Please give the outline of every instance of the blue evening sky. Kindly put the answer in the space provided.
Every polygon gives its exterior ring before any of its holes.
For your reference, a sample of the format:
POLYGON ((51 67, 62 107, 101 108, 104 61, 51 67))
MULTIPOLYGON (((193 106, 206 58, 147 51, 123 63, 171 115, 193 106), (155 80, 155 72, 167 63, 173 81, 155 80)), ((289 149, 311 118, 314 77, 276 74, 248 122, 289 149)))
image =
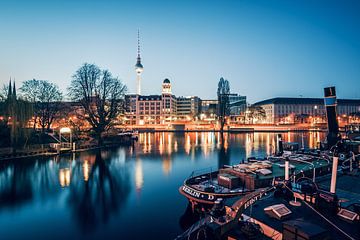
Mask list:
POLYGON ((250 102, 278 96, 322 97, 322 88, 331 85, 336 85, 339 98, 360 98, 360 1, 325 1, 315 0, 259 1, 255 0, 241 1, 197 1, 193 0, 165 1, 55 0, 41 1, 0 0, 0 85, 7 83, 10 76, 15 77, 18 86, 26 79, 46 79, 56 83, 65 91, 70 82, 71 76, 83 62, 94 63, 109 70, 127 84, 130 92, 135 92, 135 76, 134 65, 136 61, 137 39, 137 28, 141 31, 142 60, 144 67, 142 90, 144 94, 160 94, 162 79, 169 78, 173 85, 173 93, 178 96, 197 95, 204 99, 215 98, 218 79, 223 77, 229 80, 232 91, 247 96, 250 102))

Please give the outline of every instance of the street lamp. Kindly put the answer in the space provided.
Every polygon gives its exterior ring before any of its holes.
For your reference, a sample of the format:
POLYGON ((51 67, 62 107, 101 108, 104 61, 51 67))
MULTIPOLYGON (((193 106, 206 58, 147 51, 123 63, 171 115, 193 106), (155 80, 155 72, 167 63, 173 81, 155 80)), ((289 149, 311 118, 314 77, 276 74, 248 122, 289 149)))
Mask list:
POLYGON ((60 141, 60 145, 61 147, 62 137, 61 139, 62 135, 62 134, 69 133, 70 135, 70 147, 72 143, 72 133, 71 129, 67 127, 64 127, 60 129, 60 133, 59 135, 60 141))

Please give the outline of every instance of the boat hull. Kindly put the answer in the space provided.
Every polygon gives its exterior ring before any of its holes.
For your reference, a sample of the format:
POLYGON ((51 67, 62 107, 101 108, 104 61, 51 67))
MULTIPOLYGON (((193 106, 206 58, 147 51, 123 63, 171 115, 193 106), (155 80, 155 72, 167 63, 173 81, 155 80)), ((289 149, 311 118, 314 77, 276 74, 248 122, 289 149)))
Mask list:
POLYGON ((249 191, 245 192, 227 193, 217 193, 200 191, 186 185, 184 185, 179 188, 179 192, 184 196, 192 203, 194 203, 204 205, 204 204, 210 206, 214 205, 217 200, 222 199, 234 198, 235 197, 244 195, 245 194, 249 191))

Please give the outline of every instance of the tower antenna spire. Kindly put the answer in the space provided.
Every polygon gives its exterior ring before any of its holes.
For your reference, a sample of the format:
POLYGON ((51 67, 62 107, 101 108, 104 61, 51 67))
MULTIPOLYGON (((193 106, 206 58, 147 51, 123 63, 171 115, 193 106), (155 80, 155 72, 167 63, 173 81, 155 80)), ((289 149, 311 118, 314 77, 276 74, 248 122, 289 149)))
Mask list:
POLYGON ((138 29, 137 39, 138 41, 137 40, 138 44, 138 48, 137 51, 139 60, 140 58, 140 30, 138 29))

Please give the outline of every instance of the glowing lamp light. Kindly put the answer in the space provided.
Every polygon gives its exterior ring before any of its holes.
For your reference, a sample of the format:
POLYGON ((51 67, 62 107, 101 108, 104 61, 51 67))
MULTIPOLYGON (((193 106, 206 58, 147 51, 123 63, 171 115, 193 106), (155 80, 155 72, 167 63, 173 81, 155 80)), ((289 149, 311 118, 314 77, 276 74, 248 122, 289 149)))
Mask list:
POLYGON ((60 133, 71 133, 71 129, 67 127, 64 127, 60 129, 60 133))

